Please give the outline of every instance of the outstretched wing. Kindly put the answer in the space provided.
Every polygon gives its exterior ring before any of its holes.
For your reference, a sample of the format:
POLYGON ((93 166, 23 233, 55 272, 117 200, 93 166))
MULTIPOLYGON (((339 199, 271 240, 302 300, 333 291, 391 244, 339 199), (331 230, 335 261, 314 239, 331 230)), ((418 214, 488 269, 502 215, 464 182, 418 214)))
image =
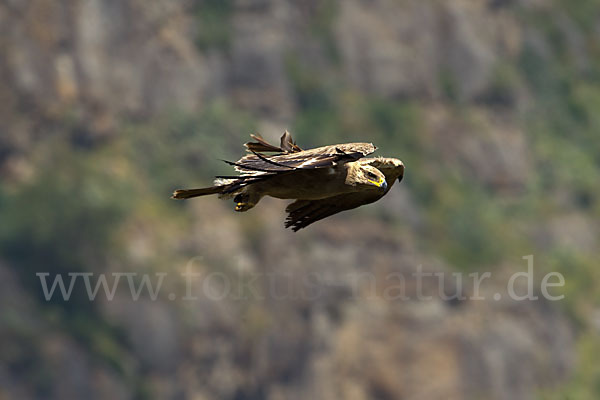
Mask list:
POLYGON ((270 173, 287 172, 302 169, 309 169, 330 167, 342 162, 346 162, 355 161, 375 151, 375 146, 369 143, 349 143, 337 145, 321 147, 313 149, 273 155, 267 155, 251 150, 252 154, 242 157, 239 161, 227 163, 235 166, 237 171, 244 173, 257 171, 270 173))
POLYGON ((340 195, 318 200, 297 200, 287 206, 286 211, 288 215, 285 222, 285 228, 291 227, 294 232, 322 219, 343 211, 353 209, 366 204, 372 203, 380 199, 384 194, 377 191, 366 191, 364 192, 358 192, 340 195))
POLYGON ((365 191, 339 195, 319 200, 297 200, 290 204, 286 209, 288 215, 285 222, 285 228, 291 227, 294 232, 322 219, 343 211, 353 209, 363 205, 372 203, 378 200, 386 194, 394 184, 396 180, 401 181, 404 173, 404 165, 400 160, 392 158, 383 158, 380 157, 361 160, 360 162, 371 165, 377 168, 385 175, 388 186, 385 192, 365 191))
POLYGON ((244 174, 269 173, 289 172, 295 170, 321 168, 333 166, 340 162, 355 161, 375 151, 375 146, 370 143, 351 143, 327 146, 307 150, 303 150, 296 144, 289 132, 285 131, 281 138, 279 147, 268 143, 259 134, 250 136, 257 142, 249 142, 245 144, 248 151, 252 153, 243 157, 236 162, 224 161, 234 166, 237 171, 244 174), (261 154, 267 152, 279 153, 272 155, 261 154))
POLYGON ((259 135, 250 135, 257 142, 249 142, 245 144, 247 149, 252 153, 243 157, 235 162, 223 160, 227 163, 234 166, 236 171, 242 174, 237 176, 217 176, 215 184, 228 186, 223 189, 222 195, 236 192, 245 186, 265 180, 277 175, 288 174, 302 170, 331 167, 343 162, 355 161, 375 151, 375 145, 368 143, 351 143, 327 146, 302 151, 295 143, 287 130, 281 138, 280 148, 270 144, 259 135), (277 154, 271 155, 262 154, 262 152, 277 152, 277 154))

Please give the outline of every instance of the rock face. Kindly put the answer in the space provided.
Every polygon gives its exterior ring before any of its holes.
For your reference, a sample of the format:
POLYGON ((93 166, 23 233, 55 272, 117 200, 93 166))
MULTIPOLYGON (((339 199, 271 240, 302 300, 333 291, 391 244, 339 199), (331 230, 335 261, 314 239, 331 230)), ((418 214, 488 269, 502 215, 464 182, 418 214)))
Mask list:
MULTIPOLYGON (((527 399, 535 397, 536 390, 563 378, 572 365, 573 334, 564 316, 548 304, 536 302, 444 301, 437 296, 437 279, 425 279, 423 294, 432 298, 419 301, 415 299, 414 263, 423 259, 389 243, 378 244, 378 257, 369 261, 361 255, 371 251, 372 243, 344 244, 347 240, 343 232, 355 228, 341 223, 336 231, 322 232, 320 245, 314 245, 309 253, 287 252, 283 263, 265 260, 280 260, 281 255, 268 249, 264 259, 250 260, 251 265, 264 271, 253 283, 259 287, 241 299, 230 296, 217 300, 198 283, 194 284, 196 300, 187 302, 145 301, 133 302, 126 297, 118 297, 103 306, 105 318, 122 328, 132 348, 119 356, 125 375, 95 361, 81 344, 35 318, 39 311, 24 299, 19 299, 18 283, 3 266, 3 310, 13 317, 0 331, 4 344, 34 339, 38 344, 33 348, 15 347, 39 363, 25 372, 19 372, 17 359, 3 359, 9 368, 2 370, 3 394, 31 397, 41 387, 34 374, 41 369, 52 383, 44 389, 47 397, 74 398, 97 392, 97 398, 130 398, 133 389, 127 376, 133 372, 142 376, 151 394, 161 398, 203 396, 210 399, 245 397, 277 399, 330 398, 409 398, 456 399, 484 397, 492 399, 527 399), (398 296, 398 276, 404 276, 404 294, 414 300, 401 300, 398 296), (350 268, 349 261, 364 258, 361 268, 350 268), (319 287, 302 288, 302 282, 318 280, 319 287), (17 339, 24 329, 29 337, 17 339)), ((290 238, 268 238, 263 243, 290 243, 290 238)), ((426 268, 427 272, 449 272, 440 265, 426 268)), ((451 281, 446 289, 448 295, 460 293, 451 281)), ((206 273, 201 264, 196 266, 195 273, 206 273)))
MULTIPOLYGON (((19 284, 6 267, 2 267, 2 310, 13 317, 0 330, 1 343, 16 343, 26 360, 31 357, 38 363, 27 371, 43 371, 52 383, 44 388, 46 397, 76 398, 87 393, 98 393, 97 398, 130 398, 137 390, 131 381, 132 375, 144 380, 145 390, 157 397, 247 398, 288 399, 320 398, 389 399, 404 398, 459 399, 484 397, 498 400, 535 398, 536 391, 564 379, 573 364, 574 335, 569 321, 551 304, 545 301, 492 300, 493 289, 501 290, 499 282, 481 289, 487 300, 468 300, 473 295, 471 279, 463 273, 461 286, 449 269, 437 260, 428 258, 408 245, 399 246, 394 234, 367 220, 350 222, 339 219, 333 227, 316 230, 317 238, 306 247, 292 234, 265 227, 266 235, 253 242, 255 254, 237 253, 235 266, 218 269, 218 278, 210 262, 202 258, 191 263, 199 277, 192 282, 192 300, 170 301, 167 296, 133 301, 126 290, 101 306, 101 316, 121 330, 130 347, 119 350, 117 371, 90 356, 87 347, 38 319, 41 311, 25 298, 21 298, 19 284), (443 285, 436 274, 417 282, 414 266, 423 265, 422 272, 443 274, 443 285), (370 240, 353 241, 351 233, 360 229, 370 240), (445 297, 464 296, 466 300, 454 300, 439 296, 440 285, 445 297), (28 333, 22 344, 16 339, 24 328, 28 333), (27 340, 36 340, 35 348, 24 347, 27 340), (231 291, 223 291, 222 279, 230 285, 231 291)), ((4 359, 9 368, 0 371, 4 395, 33 396, 41 382, 24 377, 16 367, 19 359, 4 359)), ((198 234, 197 252, 226 261, 232 258, 219 247, 220 239, 198 234)), ((179 295, 188 294, 172 285, 162 289, 179 295)), ((180 270, 169 270, 169 279, 179 275, 180 270)), ((266 220, 279 220, 281 216, 264 216, 266 220)), ((204 225, 205 216, 198 220, 199 230, 204 225)), ((238 247, 248 248, 247 238, 238 247)))
POLYGON ((519 33, 504 28, 512 21, 505 15, 491 12, 486 2, 407 1, 400 5, 395 1, 381 0, 374 6, 369 2, 355 1, 342 2, 336 30, 349 80, 360 89, 386 96, 403 97, 439 98, 439 79, 451 79, 456 86, 457 96, 463 99, 471 99, 483 93, 488 87, 495 63, 509 51, 510 41, 519 33))
POLYGON ((434 99, 439 97, 440 79, 453 81, 458 98, 473 99, 486 91, 498 60, 517 55, 521 45, 520 29, 512 15, 490 7, 487 1, 428 2, 379 0, 374 4, 358 1, 326 2, 333 11, 323 10, 319 2, 309 1, 297 4, 268 1, 253 2, 233 1, 229 43, 226 48, 199 49, 194 43, 194 32, 202 28, 194 18, 192 2, 132 1, 119 2, 85 1, 56 2, 41 0, 25 0, 18 2, 8 2, 0 7, 3 34, 1 70, 4 111, 19 111, 17 101, 28 101, 50 116, 70 106, 82 107, 99 128, 109 129, 105 120, 124 114, 151 114, 170 106, 192 110, 217 94, 231 97, 246 108, 270 117, 289 116, 294 104, 285 67, 285 58, 292 54, 317 67, 331 67, 319 38, 310 32, 312 19, 323 19, 339 52, 346 81, 360 90, 384 96, 434 99))
MULTIPOLYGON (((0 258, 0 314, 9 322, 0 324, 0 398, 73 398, 308 399, 532 399, 540 389, 564 381, 572 370, 575 341, 571 321, 549 302, 443 300, 437 293, 437 280, 427 280, 428 301, 389 299, 393 284, 386 278, 401 275, 408 294, 415 293, 414 269, 422 263, 428 271, 450 274, 453 266, 425 253, 413 231, 423 230, 424 213, 415 203, 411 189, 404 187, 384 200, 386 216, 407 215, 403 231, 369 220, 335 219, 335 224, 315 227, 313 237, 281 233, 281 204, 257 210, 251 227, 213 218, 226 212, 221 204, 191 205, 189 232, 171 229, 167 238, 154 233, 171 228, 156 217, 151 205, 145 235, 131 235, 124 247, 139 255, 140 263, 164 262, 173 274, 181 273, 171 260, 183 260, 182 254, 203 254, 198 267, 205 275, 218 270, 250 292, 247 299, 202 297, 190 302, 162 298, 135 302, 120 295, 98 307, 99 328, 114 332, 116 344, 72 327, 58 330, 44 305, 29 300, 13 269, 0 258), (316 277, 317 296, 306 296, 302 284, 316 277), (243 283, 250 276, 260 276, 252 284, 243 283), (361 240, 348 233, 360 230, 361 240)), ((327 85, 341 87, 350 99, 354 93, 392 101, 415 100, 425 109, 422 139, 445 168, 459 168, 484 188, 517 196, 525 191, 533 170, 528 141, 517 120, 529 98, 501 74, 506 63, 515 63, 526 41, 537 40, 519 22, 515 8, 545 7, 542 1, 428 0, 339 0, 288 2, 273 0, 68 0, 6 0, 0 6, 0 177, 18 181, 31 170, 35 153, 43 150, 43 140, 62 130, 72 131, 77 145, 118 140, 123 121, 150 120, 173 109, 194 114, 221 100, 255 116, 263 126, 288 126, 303 106, 289 66, 298 62, 327 85), (220 40, 199 44, 198 36, 217 28, 220 40), (224 26, 214 27, 201 13, 220 13, 224 26), (473 111, 469 123, 456 115, 456 103, 473 111)), ((567 219, 556 218, 546 242, 575 240, 584 250, 593 252, 597 227, 575 212, 567 219), (574 230, 562 229, 565 220, 574 230)), ((110 254, 105 273, 118 270, 119 256, 110 254)), ((184 284, 171 284, 172 293, 182 293, 184 284)), ((448 283, 450 292, 461 290, 448 283)))
POLYGON ((148 114, 172 105, 192 110, 202 101, 201 93, 205 90, 207 77, 203 58, 189 39, 189 20, 180 4, 173 2, 136 2, 71 1, 70 2, 34 1, 10 2, 0 7, 0 17, 3 21, 3 81, 1 91, 9 102, 4 102, 4 112, 18 112, 28 106, 39 110, 40 117, 51 118, 64 113, 73 108, 82 114, 92 133, 105 133, 114 128, 114 119, 124 114, 148 114))

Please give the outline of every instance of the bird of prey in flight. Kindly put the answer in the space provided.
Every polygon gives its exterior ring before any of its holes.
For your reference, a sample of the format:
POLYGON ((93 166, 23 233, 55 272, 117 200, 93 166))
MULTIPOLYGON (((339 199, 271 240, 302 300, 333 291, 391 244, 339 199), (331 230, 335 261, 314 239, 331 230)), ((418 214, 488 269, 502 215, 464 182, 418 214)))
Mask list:
POLYGON ((256 141, 245 143, 248 154, 235 162, 224 161, 234 167, 240 175, 228 176, 217 176, 212 186, 205 188, 176 190, 173 194, 173 199, 184 199, 212 194, 216 194, 221 198, 232 198, 236 204, 235 210, 240 212, 249 210, 257 204, 263 196, 269 196, 282 199, 296 199, 286 207, 287 217, 284 226, 296 231, 317 221, 342 211, 351 209, 377 201, 388 192, 396 180, 402 181, 405 166, 400 160, 393 158, 363 158, 375 151, 376 147, 370 143, 350 143, 333 145, 304 150, 296 145, 288 131, 281 137, 280 147, 267 143, 259 134, 250 136, 256 141))

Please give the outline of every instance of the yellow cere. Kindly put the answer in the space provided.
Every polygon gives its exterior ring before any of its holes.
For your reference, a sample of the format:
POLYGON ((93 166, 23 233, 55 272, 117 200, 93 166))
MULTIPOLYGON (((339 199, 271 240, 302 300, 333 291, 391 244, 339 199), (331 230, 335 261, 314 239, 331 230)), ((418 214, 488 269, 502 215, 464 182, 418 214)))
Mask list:
POLYGON ((368 181, 379 187, 381 187, 385 181, 385 179, 384 178, 380 178, 378 181, 372 180, 369 179, 368 181))

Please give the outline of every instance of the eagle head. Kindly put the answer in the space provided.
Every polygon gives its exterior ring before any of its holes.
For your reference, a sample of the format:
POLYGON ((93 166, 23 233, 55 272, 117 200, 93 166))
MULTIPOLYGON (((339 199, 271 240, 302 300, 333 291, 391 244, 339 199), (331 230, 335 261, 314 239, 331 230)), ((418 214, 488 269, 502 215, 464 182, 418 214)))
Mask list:
POLYGON ((346 164, 348 169, 348 172, 345 183, 349 185, 377 189, 384 191, 387 189, 387 183, 384 174, 378 169, 372 166, 363 164, 356 162, 351 162, 346 164))

